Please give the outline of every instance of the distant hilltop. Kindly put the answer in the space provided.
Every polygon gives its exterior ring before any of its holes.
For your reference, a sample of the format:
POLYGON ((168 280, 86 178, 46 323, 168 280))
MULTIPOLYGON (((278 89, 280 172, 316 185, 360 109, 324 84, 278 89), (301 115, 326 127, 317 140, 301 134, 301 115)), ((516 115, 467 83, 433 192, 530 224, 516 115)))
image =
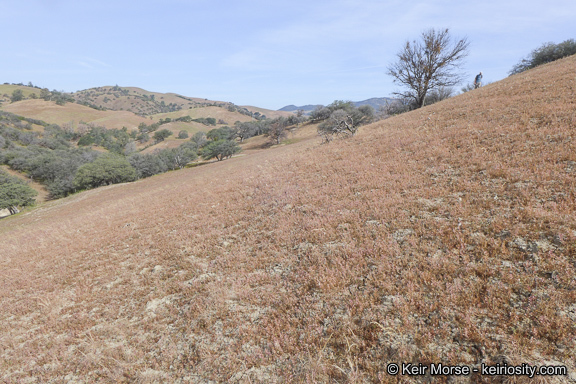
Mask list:
MULTIPOLYGON (((368 105, 372 106, 377 111, 381 106, 385 105, 395 99, 384 97, 380 98, 371 98, 366 100, 355 102, 353 100, 353 104, 357 107, 364 105, 368 105)), ((323 107, 324 106, 319 104, 317 105, 307 105, 301 106, 289 105, 282 108, 277 111, 294 112, 298 110, 302 110, 307 114, 312 111, 319 107, 323 107)))

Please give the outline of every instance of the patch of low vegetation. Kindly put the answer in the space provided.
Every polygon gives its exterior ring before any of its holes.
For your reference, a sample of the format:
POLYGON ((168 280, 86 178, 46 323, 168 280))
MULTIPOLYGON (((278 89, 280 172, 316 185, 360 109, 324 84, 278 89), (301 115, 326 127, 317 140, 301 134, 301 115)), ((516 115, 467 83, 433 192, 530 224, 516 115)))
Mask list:
MULTIPOLYGON (((61 126, 4 112, 0 112, 0 164, 4 164, 28 177, 45 185, 51 199, 61 198, 80 191, 106 185, 131 181, 176 169, 181 169, 201 155, 206 160, 215 159, 219 161, 229 158, 240 151, 238 141, 257 135, 268 134, 275 121, 282 121, 283 130, 287 127, 288 120, 284 119, 254 121, 249 123, 237 122, 234 128, 226 126, 212 129, 207 133, 199 132, 189 141, 181 144, 175 148, 158 149, 146 154, 139 153, 138 144, 144 144, 153 139, 149 146, 163 142, 174 134, 171 130, 158 128, 173 121, 182 122, 196 121, 211 126, 216 124, 216 118, 205 118, 193 119, 188 116, 174 119, 166 118, 149 125, 141 123, 136 130, 129 131, 126 127, 119 129, 107 129, 97 125, 80 122, 76 125, 68 123, 61 126), (33 130, 34 126, 42 127, 42 130, 33 130)), ((181 131, 177 139, 184 140, 190 137, 186 131, 181 131)))
POLYGON ((511 75, 517 74, 544 64, 552 62, 568 56, 575 55, 576 53, 576 41, 573 39, 569 39, 557 44, 550 42, 546 43, 535 49, 525 58, 515 65, 509 73, 511 75))
POLYGON ((331 141, 336 137, 342 138, 354 136, 357 132, 360 126, 373 122, 375 119, 375 113, 373 108, 367 104, 356 108, 352 102, 336 101, 326 107, 318 107, 309 115, 312 122, 321 122, 318 127, 318 133, 321 137, 323 143, 327 143, 331 141))
MULTIPOLYGON (((38 120, 30 119, 0 111, 0 164, 4 164, 15 170, 27 175, 30 179, 42 182, 46 187, 52 199, 64 197, 78 191, 121 182, 125 182, 184 167, 187 163, 196 159, 198 147, 192 143, 182 144, 179 148, 159 150, 152 154, 139 157, 134 141, 138 136, 136 131, 129 132, 126 128, 120 129, 108 129, 88 124, 81 123, 76 127, 69 125, 63 128, 57 125, 50 125, 38 120), (32 124, 43 126, 43 132, 32 131, 32 124), (106 149, 104 153, 92 149, 93 145, 106 149)), ((162 130, 155 133, 167 136, 162 130)))

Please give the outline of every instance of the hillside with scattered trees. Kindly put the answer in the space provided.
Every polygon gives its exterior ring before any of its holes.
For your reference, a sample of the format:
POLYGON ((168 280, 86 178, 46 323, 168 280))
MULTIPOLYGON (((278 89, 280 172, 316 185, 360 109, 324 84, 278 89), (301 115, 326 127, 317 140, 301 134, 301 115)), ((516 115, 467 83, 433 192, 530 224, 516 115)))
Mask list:
MULTIPOLYGON (((49 199, 61 198, 80 191, 120 183, 129 182, 185 167, 193 162, 197 165, 212 160, 222 161, 231 157, 241 151, 240 143, 255 136, 265 136, 270 138, 270 144, 280 144, 281 140, 286 138, 289 127, 302 123, 305 119, 292 115, 288 119, 281 117, 275 119, 253 118, 238 121, 231 127, 212 117, 192 118, 189 114, 174 118, 166 117, 152 123, 141 122, 136 129, 119 128, 107 128, 91 123, 67 124, 59 125, 0 111, 0 164, 7 166, 29 180, 41 183, 47 190, 49 199), (159 145, 168 140, 172 143, 167 148, 159 145), (174 128, 181 128, 175 136, 174 128)), ((23 193, 21 199, 11 200, 6 197, 3 208, 9 208, 11 213, 16 213, 21 208, 32 204, 27 192, 20 184, 13 186, 15 180, 0 186, 2 193, 12 194, 17 190, 23 193), (22 204, 14 204, 18 200, 22 204)))
MULTIPOLYGON (((247 155, 158 175, 136 182, 111 185, 69 196, 0 220, 0 263, 5 278, 0 279, 0 377, 7 382, 24 382, 33 377, 39 382, 247 382, 397 383, 414 378, 389 374, 390 363, 440 364, 480 370, 465 376, 422 377, 422 380, 533 383, 527 375, 500 377, 481 374, 481 366, 554 367, 556 375, 540 376, 541 382, 562 383, 576 380, 576 177, 574 72, 576 55, 549 63, 434 104, 362 126, 353 136, 323 145, 316 135, 288 145, 274 145, 247 155)), ((119 153, 98 154, 71 145, 66 131, 50 128, 45 135, 18 136, 36 131, 38 124, 16 117, 4 144, 25 151, 50 149, 35 141, 47 140, 48 145, 86 159, 80 181, 92 182, 94 160, 112 164, 125 179, 135 177, 119 153)), ((183 140, 203 148, 230 138, 232 125, 183 140)), ((244 140, 266 142, 275 138, 262 135, 244 140)), ((347 113, 347 105, 329 114, 347 113)), ((302 123, 301 131, 319 126, 302 123)))

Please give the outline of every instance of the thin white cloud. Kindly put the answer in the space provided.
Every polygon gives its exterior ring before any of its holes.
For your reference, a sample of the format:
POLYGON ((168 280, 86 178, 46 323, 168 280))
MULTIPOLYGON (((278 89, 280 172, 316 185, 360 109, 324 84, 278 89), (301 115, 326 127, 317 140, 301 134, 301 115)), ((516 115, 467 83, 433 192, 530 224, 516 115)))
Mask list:
POLYGON ((78 61, 77 64, 79 64, 79 65, 88 69, 93 69, 95 68, 91 65, 87 63, 82 61, 78 61))
POLYGON ((111 65, 107 63, 100 60, 88 57, 82 59, 89 62, 93 64, 93 65, 97 65, 103 67, 108 67, 108 68, 112 67, 111 65))
POLYGON ((100 69, 105 68, 111 68, 112 66, 100 60, 95 59, 88 57, 83 57, 78 60, 74 61, 79 65, 85 68, 92 70, 100 69))

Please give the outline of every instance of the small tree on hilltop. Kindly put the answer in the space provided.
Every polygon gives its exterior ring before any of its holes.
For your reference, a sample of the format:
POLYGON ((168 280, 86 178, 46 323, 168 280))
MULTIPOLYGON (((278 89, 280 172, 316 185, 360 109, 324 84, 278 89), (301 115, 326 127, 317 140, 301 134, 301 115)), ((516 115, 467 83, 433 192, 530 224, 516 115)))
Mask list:
POLYGON ((428 91, 443 87, 451 87, 463 82, 463 76, 458 71, 462 66, 464 60, 468 53, 469 43, 465 37, 453 43, 448 29, 438 31, 431 29, 422 33, 420 41, 406 42, 404 48, 397 54, 398 60, 388 67, 388 74, 394 78, 394 82, 408 88, 404 93, 393 93, 403 98, 413 99, 415 108, 423 107, 428 91))
POLYGON ((11 97, 11 101, 12 103, 23 100, 24 98, 23 92, 21 89, 17 89, 13 91, 11 97))
POLYGON ((40 92, 40 98, 45 99, 43 100, 48 101, 50 100, 52 95, 50 91, 46 88, 42 88, 40 92))

